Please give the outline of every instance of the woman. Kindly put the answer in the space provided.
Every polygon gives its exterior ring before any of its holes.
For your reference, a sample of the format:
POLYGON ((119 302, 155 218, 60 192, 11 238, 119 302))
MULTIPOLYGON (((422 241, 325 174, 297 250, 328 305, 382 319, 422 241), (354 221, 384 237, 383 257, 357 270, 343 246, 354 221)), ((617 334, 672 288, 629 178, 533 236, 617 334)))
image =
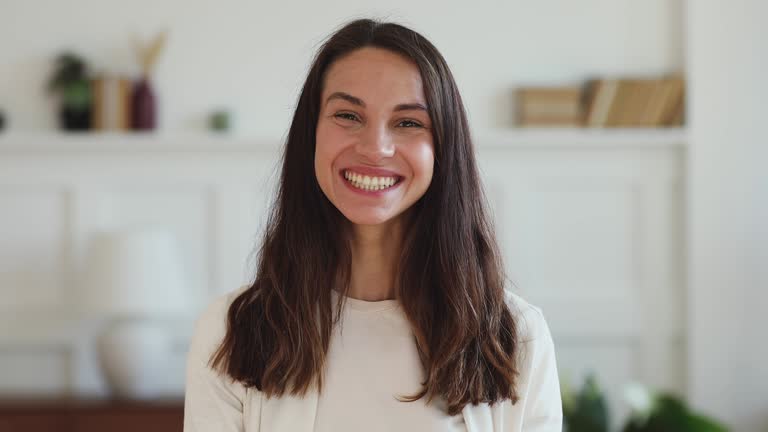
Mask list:
POLYGON ((213 302, 198 320, 188 356, 185 431, 560 431, 562 414, 553 343, 541 311, 505 289, 503 267, 489 220, 462 101, 446 62, 433 45, 416 32, 396 24, 357 19, 334 33, 318 52, 302 90, 286 142, 278 192, 265 230, 255 282, 213 302))

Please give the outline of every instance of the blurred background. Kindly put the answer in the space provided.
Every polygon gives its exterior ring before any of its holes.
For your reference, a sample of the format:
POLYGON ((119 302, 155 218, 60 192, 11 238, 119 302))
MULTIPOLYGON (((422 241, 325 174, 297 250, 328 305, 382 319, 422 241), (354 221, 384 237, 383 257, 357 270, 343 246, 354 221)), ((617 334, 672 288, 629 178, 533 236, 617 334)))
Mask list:
MULTIPOLYGON (((0 430, 181 430, 185 357, 194 320, 211 299, 248 283, 253 275, 257 242, 272 195, 280 150, 311 58, 325 37, 350 18, 367 17, 396 21, 419 31, 437 46, 452 69, 466 105, 509 276, 516 292, 543 309, 555 339, 568 431, 627 430, 632 421, 678 402, 688 416, 736 431, 768 431, 768 317, 768 176, 763 172, 768 136, 764 118, 768 104, 767 3, 760 1, 607 0, 475 1, 305 2, 54 0, 0 0, 0 430)), ((646 420, 644 430, 720 430, 700 428, 653 429, 646 420)))

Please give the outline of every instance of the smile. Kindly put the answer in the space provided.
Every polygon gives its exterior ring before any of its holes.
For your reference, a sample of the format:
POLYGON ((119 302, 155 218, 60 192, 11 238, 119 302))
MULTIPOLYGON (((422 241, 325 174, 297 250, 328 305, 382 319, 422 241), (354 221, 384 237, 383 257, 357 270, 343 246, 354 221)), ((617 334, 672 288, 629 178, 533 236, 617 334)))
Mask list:
POLYGON ((389 189, 399 184, 402 179, 401 177, 392 176, 388 177, 383 177, 364 175, 356 173, 350 170, 345 170, 343 173, 344 178, 346 179, 348 184, 357 189, 365 191, 381 191, 389 189))

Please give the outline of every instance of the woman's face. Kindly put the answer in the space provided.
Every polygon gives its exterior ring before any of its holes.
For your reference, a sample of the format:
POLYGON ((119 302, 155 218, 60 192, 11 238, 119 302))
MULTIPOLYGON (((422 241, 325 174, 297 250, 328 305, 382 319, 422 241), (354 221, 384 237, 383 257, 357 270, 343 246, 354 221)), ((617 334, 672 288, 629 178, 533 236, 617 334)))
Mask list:
POLYGON ((353 223, 363 225, 375 225, 395 220, 424 194, 433 178, 434 150, 430 119, 427 112, 420 73, 416 65, 404 57, 384 49, 367 47, 355 51, 335 61, 326 72, 316 133, 315 174, 322 190, 329 200, 353 223))

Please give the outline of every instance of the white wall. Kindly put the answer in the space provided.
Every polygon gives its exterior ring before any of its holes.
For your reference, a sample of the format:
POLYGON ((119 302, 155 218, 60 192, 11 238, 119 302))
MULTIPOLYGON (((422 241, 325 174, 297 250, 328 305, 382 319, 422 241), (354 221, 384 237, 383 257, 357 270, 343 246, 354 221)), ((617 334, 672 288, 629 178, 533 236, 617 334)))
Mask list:
POLYGON ((162 128, 174 131, 203 128, 205 115, 216 106, 232 107, 237 113, 240 134, 272 138, 281 136, 286 131, 297 93, 317 43, 340 23, 352 17, 372 15, 401 22, 423 33, 439 48, 451 66, 462 91, 474 127, 482 129, 512 125, 512 88, 520 83, 578 82, 592 74, 669 72, 681 66, 680 0, 599 0, 477 1, 465 2, 392 0, 351 2, 335 0, 316 2, 288 0, 275 2, 228 0, 187 1, 183 0, 0 0, 0 109, 4 109, 14 130, 35 130, 55 128, 54 108, 42 90, 55 54, 67 46, 87 56, 96 70, 133 74, 137 71, 131 47, 131 34, 146 38, 165 26, 170 30, 169 45, 157 69, 162 128))
POLYGON ((768 314, 768 176, 765 165, 768 160, 768 131, 765 117, 768 112, 768 54, 763 43, 768 39, 768 2, 741 0, 727 2, 695 0, 688 2, 688 70, 690 82, 689 212, 689 388, 693 403, 732 423, 737 431, 768 431, 768 314))

